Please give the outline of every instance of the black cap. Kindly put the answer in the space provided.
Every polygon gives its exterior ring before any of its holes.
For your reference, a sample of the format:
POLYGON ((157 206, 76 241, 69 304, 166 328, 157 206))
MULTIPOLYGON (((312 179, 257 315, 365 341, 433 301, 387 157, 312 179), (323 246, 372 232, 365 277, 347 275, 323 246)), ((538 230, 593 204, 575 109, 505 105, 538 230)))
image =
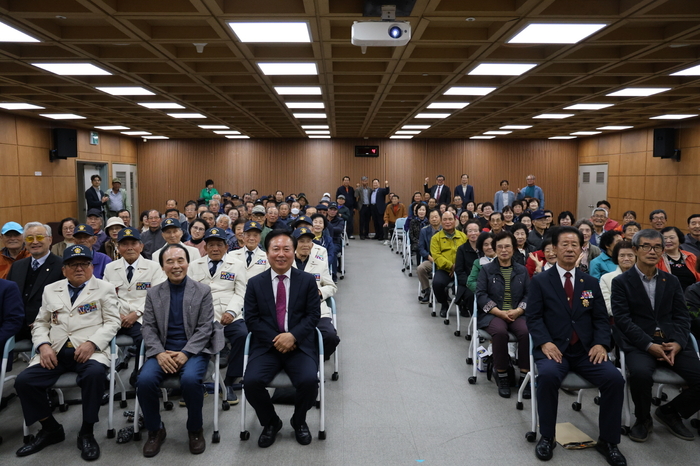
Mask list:
POLYGON ((63 262, 76 258, 86 258, 92 260, 93 257, 91 249, 81 245, 74 245, 65 249, 63 255, 63 262))
POLYGON ((316 207, 317 210, 319 211, 323 210, 327 211, 328 210, 328 206, 324 204, 318 204, 316 207))
POLYGON ((302 215, 300 215, 293 223, 293 227, 297 227, 300 223, 305 223, 309 225, 313 225, 313 221, 309 217, 302 215))
POLYGON ((311 229, 305 226, 297 228, 293 231, 293 237, 297 239, 301 238, 300 237, 308 235, 308 236, 315 237, 315 235, 311 230, 311 229))
POLYGON ((140 232, 136 229, 130 227, 126 227, 119 231, 117 238, 117 243, 125 239, 134 239, 141 242, 140 232))
POLYGON ((536 220, 541 219, 546 217, 544 210, 540 209, 539 209, 532 212, 531 213, 531 218, 532 220, 536 220))
POLYGON ((95 216, 100 217, 102 217, 102 212, 101 210, 96 208, 92 208, 87 211, 87 217, 95 216))
POLYGON ((332 202, 328 205, 328 209, 338 209, 338 204, 336 202, 332 202))
POLYGON ((94 231, 92 227, 88 225, 84 224, 79 224, 74 230, 74 235, 79 234, 86 234, 90 236, 94 236, 94 231))
POLYGON ((230 197, 233 199, 239 199, 239 196, 236 194, 234 194, 230 197))
POLYGON ((231 193, 229 192, 225 192, 223 195, 223 197, 231 197, 231 193))
POLYGON ((181 227, 180 222, 178 219, 167 218, 162 221, 161 226, 161 230, 165 230, 168 228, 174 227, 179 228, 181 227))
POLYGON ((227 237, 225 231, 218 227, 214 227, 209 229, 205 232, 204 238, 203 238, 205 242, 211 239, 219 239, 225 242, 227 241, 227 237))
POLYGON ((263 227, 261 223, 259 222, 253 221, 249 221, 245 223, 244 228, 244 232, 246 232, 252 230, 257 230, 261 232, 262 232, 263 227))

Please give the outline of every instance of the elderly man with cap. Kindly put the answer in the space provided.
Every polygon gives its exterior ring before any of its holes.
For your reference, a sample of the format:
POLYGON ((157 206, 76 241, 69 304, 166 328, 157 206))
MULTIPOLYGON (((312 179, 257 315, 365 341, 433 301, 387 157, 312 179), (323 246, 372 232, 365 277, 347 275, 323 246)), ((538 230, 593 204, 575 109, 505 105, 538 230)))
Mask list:
POLYGON ((329 272, 328 262, 325 257, 319 254, 313 256, 313 248, 317 245, 313 242, 314 234, 310 227, 302 226, 294 230, 293 235, 297 240, 297 246, 295 252, 295 259, 293 267, 313 275, 317 284, 321 301, 321 318, 316 326, 321 332, 324 345, 324 356, 327 361, 335 350, 340 341, 332 321, 331 311, 325 300, 335 295, 337 287, 329 272))
POLYGON ((101 212, 96 209, 90 209, 87 213, 86 224, 92 227, 95 237, 95 241, 92 247, 94 252, 100 251, 103 245, 109 238, 105 231, 103 229, 104 221, 101 212))
POLYGON ((166 243, 161 233, 161 216, 158 210, 148 210, 147 225, 148 227, 146 231, 142 231, 142 235, 141 239, 144 246, 142 255, 148 259, 152 259, 152 256, 155 251, 163 247, 166 243))
MULTIPOLYGON (((92 249, 94 251, 94 245, 96 241, 94 230, 90 225, 80 224, 74 230, 74 240, 75 244, 85 246, 92 249)), ((92 275, 99 279, 103 278, 106 266, 112 261, 106 254, 100 252, 93 252, 92 257, 92 262, 94 267, 92 271, 92 275)))
MULTIPOLYGON (((279 219, 279 209, 274 203, 270 202, 265 209, 265 218, 263 224, 263 230, 261 234, 261 245, 264 244, 266 235, 271 231, 276 229, 280 229, 288 231, 289 229, 288 225, 283 221, 279 219)), ((255 214, 255 207, 254 212, 255 214)))
POLYGON ((544 210, 539 209, 531 213, 532 223, 533 227, 528 236, 527 243, 531 245, 536 249, 540 249, 545 234, 547 229, 547 219, 544 210))
POLYGON ((2 226, 0 238, 4 246, 0 251, 0 279, 7 278, 10 268, 15 261, 28 257, 30 253, 24 246, 23 229, 21 225, 15 222, 9 222, 2 226))
POLYGON ((109 198, 109 199, 106 205, 107 218, 116 217, 120 210, 128 208, 127 201, 127 195, 126 190, 121 188, 122 184, 119 178, 116 177, 112 179, 112 189, 105 193, 109 198))
MULTIPOLYGON (((324 261, 328 262, 328 253, 327 249, 314 241, 310 255, 314 257, 318 256, 324 261)), ((306 216, 301 216, 290 226, 295 230, 301 227, 305 227, 312 231, 313 221, 310 217, 306 216)))
POLYGON ((93 433, 93 426, 97 422, 110 359, 109 350, 110 342, 120 328, 119 307, 114 286, 93 276, 92 253, 88 246, 75 245, 65 249, 63 257, 63 274, 67 277, 44 288, 42 305, 32 330, 32 339, 37 352, 30 362, 29 367, 16 377, 15 388, 21 402, 26 426, 39 421, 42 428, 34 439, 22 446, 17 452, 17 456, 28 456, 65 439, 63 427, 53 418, 46 390, 52 386, 64 372, 76 372, 82 395, 82 425, 77 437, 77 445, 84 460, 90 461, 99 459, 100 450, 93 433))
MULTIPOLYGON (((143 248, 139 231, 132 228, 125 228, 120 230, 117 239, 117 248, 121 258, 106 265, 103 279, 115 286, 120 308, 121 327, 118 334, 132 337, 135 346, 140 349, 142 340, 141 327, 147 291, 152 287, 165 281, 166 277, 158 264, 141 256, 143 248)), ((137 368, 135 366, 130 380, 134 386, 137 368)))
POLYGON ((261 233, 263 228, 262 224, 256 221, 247 221, 244 226, 244 243, 242 248, 228 253, 228 256, 243 263, 246 269, 246 277, 248 280, 253 277, 266 270, 270 267, 267 260, 267 256, 260 246, 260 241, 261 233))
POLYGON ((160 230, 163 238, 166 244, 164 246, 153 253, 152 258, 153 262, 159 262, 159 258, 163 250, 170 244, 180 244, 188 251, 190 260, 191 261, 199 259, 201 255, 198 249, 194 247, 185 245, 181 242, 183 234, 179 220, 172 218, 167 218, 162 221, 160 230))
POLYGON ((204 238, 207 255, 191 263, 187 273, 189 278, 209 286, 212 293, 214 309, 214 320, 220 323, 224 328, 224 335, 231 345, 231 350, 228 356, 226 376, 224 382, 227 389, 226 400, 233 406, 239 402, 234 390, 236 388, 240 389, 240 384, 234 386, 234 381, 243 376, 243 363, 245 340, 248 333, 243 316, 243 304, 247 282, 245 264, 239 260, 227 254, 226 234, 219 228, 210 228, 205 234, 204 238))

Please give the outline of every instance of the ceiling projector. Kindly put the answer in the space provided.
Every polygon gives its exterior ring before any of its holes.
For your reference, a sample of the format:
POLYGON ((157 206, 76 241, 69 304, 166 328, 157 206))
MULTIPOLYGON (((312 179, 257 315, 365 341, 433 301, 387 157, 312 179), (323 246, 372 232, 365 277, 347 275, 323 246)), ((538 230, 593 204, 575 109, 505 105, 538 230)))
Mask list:
POLYGON ((393 47, 406 45, 411 40, 411 27, 409 22, 399 21, 369 21, 367 22, 354 22, 352 26, 351 43, 357 46, 361 46, 364 54, 367 46, 389 46, 393 47))

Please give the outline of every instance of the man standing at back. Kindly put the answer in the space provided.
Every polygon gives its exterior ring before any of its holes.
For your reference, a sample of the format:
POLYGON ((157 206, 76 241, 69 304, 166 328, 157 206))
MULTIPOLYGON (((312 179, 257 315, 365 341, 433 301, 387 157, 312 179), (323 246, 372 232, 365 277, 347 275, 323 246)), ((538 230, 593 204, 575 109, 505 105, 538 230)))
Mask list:
POLYGON ((455 188, 454 196, 460 196, 462 200, 462 203, 465 207, 468 202, 474 202, 474 191, 473 186, 469 184, 469 178, 468 174, 461 174, 461 184, 455 188))
POLYGON ((350 176, 343 176, 342 185, 336 190, 336 200, 340 195, 344 196, 345 202, 345 206, 349 211, 349 215, 347 219, 346 229, 349 239, 354 239, 353 233, 354 225, 354 212, 356 208, 355 197, 355 190, 350 184, 350 176))
POLYGON ((87 205, 87 210, 96 209, 101 213, 103 212, 103 206, 109 202, 109 196, 104 193, 100 188, 101 182, 101 177, 96 174, 91 176, 91 180, 92 186, 85 191, 85 197, 87 205))
MULTIPOLYGON (((425 193, 430 193, 431 197, 436 199, 438 203, 450 204, 452 200, 452 197, 450 189, 445 183, 445 179, 444 175, 438 175, 436 178, 436 184, 429 188, 428 187, 429 178, 425 177, 424 188, 425 193)), ((465 197, 462 197, 464 203, 465 201, 465 197)))
POLYGON ((521 200, 527 198, 534 198, 538 199, 539 203, 539 209, 544 209, 545 205, 544 196, 542 188, 536 185, 535 184, 535 176, 531 174, 526 176, 526 181, 527 185, 523 188, 518 188, 517 191, 516 200, 521 200))
POLYGON ((368 185, 368 178, 364 175, 361 179, 362 185, 358 184, 355 193, 356 206, 360 212, 360 219, 359 223, 360 229, 360 239, 363 240, 368 237, 371 214, 370 203, 371 190, 368 185))

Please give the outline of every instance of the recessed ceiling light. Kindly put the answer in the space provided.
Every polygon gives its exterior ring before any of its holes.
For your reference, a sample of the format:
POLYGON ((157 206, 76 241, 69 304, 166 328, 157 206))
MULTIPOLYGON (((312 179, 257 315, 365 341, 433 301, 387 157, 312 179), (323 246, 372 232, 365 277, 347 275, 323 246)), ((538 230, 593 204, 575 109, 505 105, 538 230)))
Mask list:
POLYGON ((494 136, 473 136, 468 139, 493 139, 496 137, 494 136))
POLYGON ((537 66, 537 64, 523 64, 491 63, 482 63, 467 74, 470 75, 479 75, 502 76, 518 76, 537 66))
POLYGON ((531 23, 507 42, 510 43, 558 44, 575 44, 593 34, 608 25, 606 24, 590 24, 574 23, 570 24, 556 23, 531 23))
POLYGON ((196 119, 205 118, 207 117, 199 113, 167 113, 168 116, 179 119, 196 119))
POLYGON ((155 95, 154 93, 142 87, 125 87, 96 87, 96 89, 111 95, 120 96, 143 95, 155 95))
POLYGON ((601 134, 601 131, 577 131, 579 132, 574 132, 570 133, 570 135, 575 136, 587 136, 592 135, 601 134))
POLYGON ((479 96, 483 96, 488 94, 496 89, 495 87, 474 87, 456 86, 452 87, 445 92, 444 95, 460 95, 479 96))
POLYGON ((423 119, 440 119, 449 117, 451 115, 448 113, 420 113, 414 116, 414 118, 423 119))
POLYGON ((138 105, 151 109, 181 109, 186 107, 174 102, 144 102, 142 103, 138 103, 138 105))
POLYGON ((700 76, 700 65, 696 65, 696 66, 691 67, 671 74, 670 76, 700 76))
POLYGON ((304 129, 329 129, 329 125, 302 125, 301 127, 304 129))
POLYGON ((318 75, 316 63, 257 63, 263 73, 268 76, 283 75, 318 75))
POLYGON ((58 114, 40 114, 40 117, 41 116, 53 119, 61 120, 61 119, 65 120, 72 119, 85 119, 86 117, 81 116, 74 114, 69 114, 62 113, 58 114))
POLYGON ((131 136, 148 136, 152 134, 153 133, 142 131, 124 131, 120 133, 123 134, 131 136))
POLYGON ((650 119, 667 120, 677 120, 689 118, 696 117, 699 115, 697 114, 664 114, 666 115, 661 115, 653 117, 650 117, 650 119))
POLYGON ((528 129, 532 127, 532 125, 508 125, 500 127, 500 129, 507 130, 521 130, 528 129))
POLYGON ((237 135, 241 134, 240 131, 232 130, 217 130, 213 131, 215 134, 224 135, 230 134, 231 135, 237 135))
POLYGON ((15 103, 10 102, 6 103, 0 103, 0 108, 7 110, 25 110, 44 109, 45 107, 38 106, 26 103, 15 103))
POLYGON ((275 86, 274 88, 276 92, 280 95, 322 95, 321 88, 317 86, 306 86, 302 87, 296 86, 275 86))
POLYGON ((228 24, 241 42, 311 42, 311 37, 308 22, 229 22, 228 24))
POLYGON ((321 109, 325 108, 323 102, 285 102, 286 106, 291 109, 321 109))
POLYGON ((395 132, 395 134, 400 135, 412 135, 419 134, 422 132, 418 130, 399 130, 395 132))
POLYGON ((32 37, 0 21, 0 42, 39 42, 39 40, 32 37))
POLYGON ((330 134, 330 131, 328 130, 305 130, 306 134, 330 134))
POLYGON ((308 138, 315 139, 329 139, 332 137, 329 135, 309 135, 308 138))
POLYGON ((327 117, 326 113, 293 113, 293 117, 300 119, 308 118, 319 119, 323 119, 327 118, 327 117))
POLYGON ((224 136, 228 139, 247 139, 251 138, 247 135, 226 135, 228 136, 224 136))
POLYGON ((414 136, 406 135, 393 135, 389 137, 391 138, 389 139, 412 139, 413 137, 414 136))
POLYGON ((128 130, 131 128, 124 126, 120 126, 117 125, 113 126, 95 126, 96 129, 98 129, 107 131, 112 130, 128 130))
POLYGON ((90 63, 30 63, 34 66, 40 68, 58 75, 69 76, 81 76, 104 75, 111 75, 113 74, 90 63))
POLYGON ((613 106, 615 104, 577 104, 563 108, 566 110, 598 110, 609 107, 613 106))
POLYGON ((634 97, 649 96, 670 90, 672 88, 626 88, 606 95, 608 96, 623 97, 634 97))
POLYGON ((598 130, 622 130, 631 129, 634 127, 632 126, 617 126, 611 125, 613 126, 606 126, 595 128, 598 130))
POLYGON ((422 130, 430 128, 430 125, 403 125, 401 129, 407 130, 414 129, 418 129, 422 130))
POLYGON ((574 139, 577 137, 575 136, 557 136, 553 137, 549 137, 548 139, 555 140, 565 140, 574 139))
POLYGON ((229 129, 229 127, 224 125, 197 125, 202 129, 212 129, 210 130, 219 129, 229 129))
POLYGON ((546 114, 542 114, 532 117, 535 119, 563 119, 568 118, 574 116, 574 114, 556 114, 544 113, 546 114))
POLYGON ((513 132, 511 131, 489 131, 482 133, 485 135, 505 135, 510 134, 513 132))
POLYGON ((143 139, 150 140, 165 140, 169 139, 169 137, 163 136, 144 136, 143 139))
POLYGON ((470 104, 466 102, 435 102, 428 105, 427 109, 460 109, 464 108, 470 104))

